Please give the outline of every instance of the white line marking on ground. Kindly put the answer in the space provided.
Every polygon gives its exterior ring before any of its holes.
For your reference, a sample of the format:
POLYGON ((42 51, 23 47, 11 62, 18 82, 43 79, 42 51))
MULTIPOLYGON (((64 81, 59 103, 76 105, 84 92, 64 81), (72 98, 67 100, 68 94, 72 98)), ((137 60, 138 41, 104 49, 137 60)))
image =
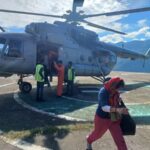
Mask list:
MULTIPOLYGON (((83 90, 80 92, 87 93, 98 93, 100 91, 98 90, 83 90)), ((124 93, 129 93, 129 91, 122 90, 119 92, 124 93)))
POLYGON ((13 140, 11 140, 3 136, 3 131, 0 130, 0 139, 1 139, 7 143, 14 146, 23 150, 51 150, 53 149, 49 149, 44 147, 38 146, 34 144, 29 143, 19 139, 13 140))
POLYGON ((15 84, 17 83, 15 82, 11 83, 5 84, 4 85, 0 85, 0 88, 3 87, 15 84))
POLYGON ((150 102, 144 102, 140 103, 124 103, 127 105, 143 105, 150 104, 150 102))
POLYGON ((64 96, 61 97, 68 99, 66 100, 70 100, 77 101, 88 103, 97 104, 99 102, 94 102, 90 101, 82 100, 75 98, 64 96))
POLYGON ((26 103, 20 98, 19 97, 18 93, 14 93, 14 97, 15 101, 24 107, 29 109, 30 110, 43 114, 53 117, 61 119, 63 119, 71 121, 81 121, 79 122, 83 121, 83 122, 87 121, 87 120, 75 118, 63 115, 57 115, 53 113, 49 112, 46 112, 37 108, 33 107, 26 103))

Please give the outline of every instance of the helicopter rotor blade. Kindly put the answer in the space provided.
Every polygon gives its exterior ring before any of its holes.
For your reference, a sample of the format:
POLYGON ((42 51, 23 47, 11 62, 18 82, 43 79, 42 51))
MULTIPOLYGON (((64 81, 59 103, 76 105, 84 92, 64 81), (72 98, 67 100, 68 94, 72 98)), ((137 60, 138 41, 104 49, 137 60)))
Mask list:
POLYGON ((31 15, 42 16, 49 17, 62 18, 63 20, 63 16, 53 15, 48 14, 36 13, 30 12, 18 11, 12 10, 0 9, 0 12, 12 13, 21 14, 31 15))
POLYGON ((90 26, 101 29, 109 31, 114 32, 118 34, 126 35, 126 33, 119 31, 109 28, 95 24, 92 23, 85 20, 81 21, 83 22, 90 26))
POLYGON ((117 11, 105 13, 96 14, 88 15, 83 15, 83 18, 95 17, 100 16, 104 16, 102 15, 109 16, 120 15, 124 14, 137 13, 141 12, 150 11, 150 7, 146 7, 144 8, 140 8, 127 10, 117 11))
POLYGON ((0 26, 0 30, 3 32, 5 32, 4 28, 0 26))

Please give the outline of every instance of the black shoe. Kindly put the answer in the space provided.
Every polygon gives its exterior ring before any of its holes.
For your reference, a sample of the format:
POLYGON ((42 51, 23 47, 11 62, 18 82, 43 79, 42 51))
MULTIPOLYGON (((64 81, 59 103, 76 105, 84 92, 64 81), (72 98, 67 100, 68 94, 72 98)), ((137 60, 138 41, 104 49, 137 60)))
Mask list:
POLYGON ((87 142, 87 146, 86 150, 92 150, 92 145, 87 142))

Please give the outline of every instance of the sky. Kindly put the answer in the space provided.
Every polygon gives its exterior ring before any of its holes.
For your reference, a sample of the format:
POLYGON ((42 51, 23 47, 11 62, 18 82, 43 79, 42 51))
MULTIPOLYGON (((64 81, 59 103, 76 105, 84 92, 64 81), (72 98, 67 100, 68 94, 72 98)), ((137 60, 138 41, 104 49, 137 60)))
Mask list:
MULTIPOLYGON (((126 42, 136 40, 145 40, 150 39, 150 11, 148 12, 136 13, 127 15, 107 16, 88 18, 87 21, 117 30, 127 33, 127 35, 121 35, 106 31, 91 27, 85 24, 81 24, 86 28, 95 32, 98 34, 101 41, 115 43, 122 42, 126 42)), ((10 0, 8 1, 4 0, 0 0, 0 9, 4 9, 13 10, 35 12, 40 13, 44 13, 56 15, 61 15, 65 14, 67 10, 72 10, 72 4, 73 0, 65 0, 62 4, 62 0, 31 0, 10 0)), ((85 14, 94 14, 106 12, 116 11, 130 9, 146 7, 150 7, 150 0, 84 0, 84 4, 82 8, 78 8, 78 11, 83 10, 85 14)), ((63 19, 43 17, 31 16, 17 14, 13 14, 5 13, 0 12, 0 26, 4 27, 7 32, 23 32, 26 25, 32 22, 45 22, 52 23, 55 21, 64 21, 63 19)))

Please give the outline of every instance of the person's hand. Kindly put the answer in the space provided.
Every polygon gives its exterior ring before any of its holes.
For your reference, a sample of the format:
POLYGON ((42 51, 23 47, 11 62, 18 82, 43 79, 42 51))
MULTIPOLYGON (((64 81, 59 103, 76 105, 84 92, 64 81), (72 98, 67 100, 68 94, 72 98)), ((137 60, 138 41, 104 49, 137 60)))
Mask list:
POLYGON ((117 108, 116 111, 117 112, 120 114, 129 114, 128 109, 124 107, 125 108, 117 108))

